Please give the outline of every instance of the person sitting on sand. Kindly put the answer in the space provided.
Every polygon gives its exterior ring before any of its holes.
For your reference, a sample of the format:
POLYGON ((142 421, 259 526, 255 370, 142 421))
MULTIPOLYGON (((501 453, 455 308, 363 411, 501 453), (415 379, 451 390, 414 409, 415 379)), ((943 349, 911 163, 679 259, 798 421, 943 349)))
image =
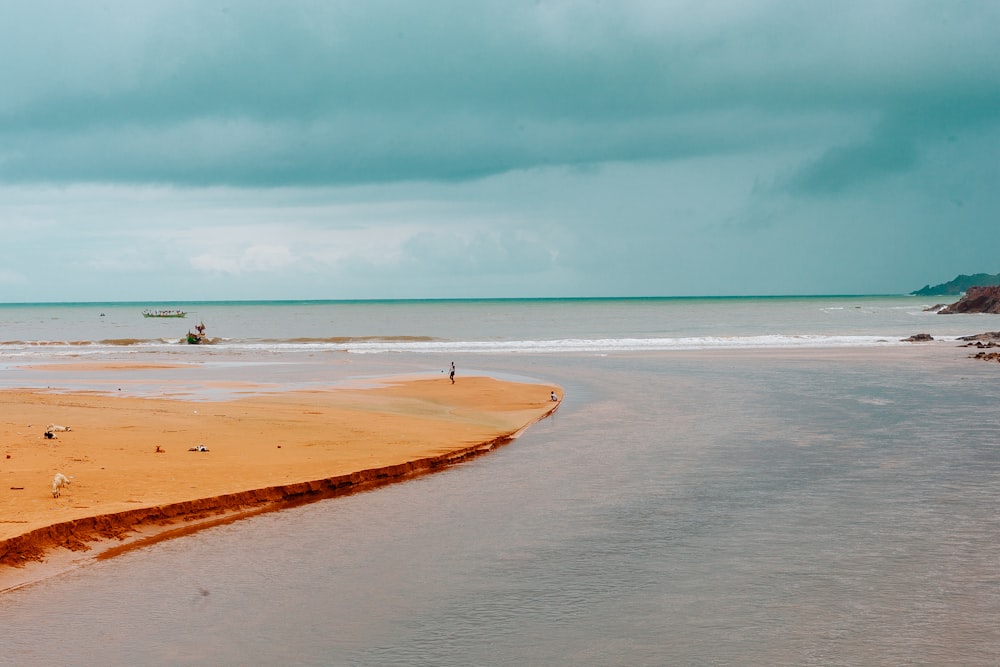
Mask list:
POLYGON ((555 392, 553 390, 551 393, 551 401, 558 401, 558 398, 555 392))

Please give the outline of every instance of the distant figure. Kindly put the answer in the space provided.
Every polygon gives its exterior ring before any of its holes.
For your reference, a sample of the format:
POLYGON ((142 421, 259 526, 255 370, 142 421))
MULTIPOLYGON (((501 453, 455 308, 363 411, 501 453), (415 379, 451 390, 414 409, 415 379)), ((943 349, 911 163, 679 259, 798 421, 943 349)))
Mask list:
POLYGON ((449 376, 451 383, 454 384, 455 380, 455 374, 456 370, 454 362, 451 362, 451 364, 449 376))
POLYGON ((551 401, 558 401, 558 398, 555 392, 553 390, 551 393, 551 401))
POLYGON ((52 493, 54 498, 60 497, 62 487, 69 484, 71 480, 61 473, 57 473, 53 478, 52 487, 52 493))

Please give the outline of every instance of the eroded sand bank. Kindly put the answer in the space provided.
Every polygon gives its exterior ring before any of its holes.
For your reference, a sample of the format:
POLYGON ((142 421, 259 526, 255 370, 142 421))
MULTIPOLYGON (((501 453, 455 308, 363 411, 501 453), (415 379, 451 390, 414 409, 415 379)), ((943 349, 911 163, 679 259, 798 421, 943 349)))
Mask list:
POLYGON ((551 413, 558 404, 550 401, 550 392, 563 393, 557 386, 508 382, 485 377, 464 377, 454 385, 444 378, 383 380, 378 386, 283 392, 224 401, 201 401, 148 398, 101 393, 22 390, 0 390, 0 590, 11 585, 11 573, 29 562, 65 560, 70 552, 110 553, 134 543, 257 512, 369 488, 433 470, 486 451, 513 438, 527 426, 551 413), (59 471, 72 479, 58 498, 52 497, 52 478, 59 471), (44 437, 48 425, 70 426, 71 430, 44 437), (201 445, 209 451, 188 451, 201 445))

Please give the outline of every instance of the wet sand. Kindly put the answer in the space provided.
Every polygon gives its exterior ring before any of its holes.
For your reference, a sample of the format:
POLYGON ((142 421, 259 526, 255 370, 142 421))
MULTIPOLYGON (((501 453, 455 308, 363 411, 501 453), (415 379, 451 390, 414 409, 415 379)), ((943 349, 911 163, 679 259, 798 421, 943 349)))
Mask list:
MULTIPOLYGON (((491 450, 556 409, 549 392, 563 393, 554 385, 514 383, 485 377, 463 377, 454 385, 445 379, 382 378, 377 385, 262 394, 246 386, 249 396, 220 402, 113 395, 102 391, 0 390, 0 591, 37 577, 45 565, 60 567, 242 516, 365 489, 422 474, 491 450), (71 479, 58 498, 53 498, 52 479, 59 472, 71 479), (71 428, 48 439, 43 435, 51 423, 71 428), (189 451, 202 445, 207 451, 189 451)), ((100 370, 124 370, 105 364, 100 370)))

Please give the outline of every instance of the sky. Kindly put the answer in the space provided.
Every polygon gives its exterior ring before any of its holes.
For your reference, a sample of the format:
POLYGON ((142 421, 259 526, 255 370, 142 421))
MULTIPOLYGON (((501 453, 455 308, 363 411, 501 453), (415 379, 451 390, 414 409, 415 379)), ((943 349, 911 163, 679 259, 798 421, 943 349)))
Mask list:
POLYGON ((967 273, 1000 273, 1000 1, 867 0, 649 0, 364 0, 0 1, 0 302, 690 296, 801 294, 902 294, 967 273))

